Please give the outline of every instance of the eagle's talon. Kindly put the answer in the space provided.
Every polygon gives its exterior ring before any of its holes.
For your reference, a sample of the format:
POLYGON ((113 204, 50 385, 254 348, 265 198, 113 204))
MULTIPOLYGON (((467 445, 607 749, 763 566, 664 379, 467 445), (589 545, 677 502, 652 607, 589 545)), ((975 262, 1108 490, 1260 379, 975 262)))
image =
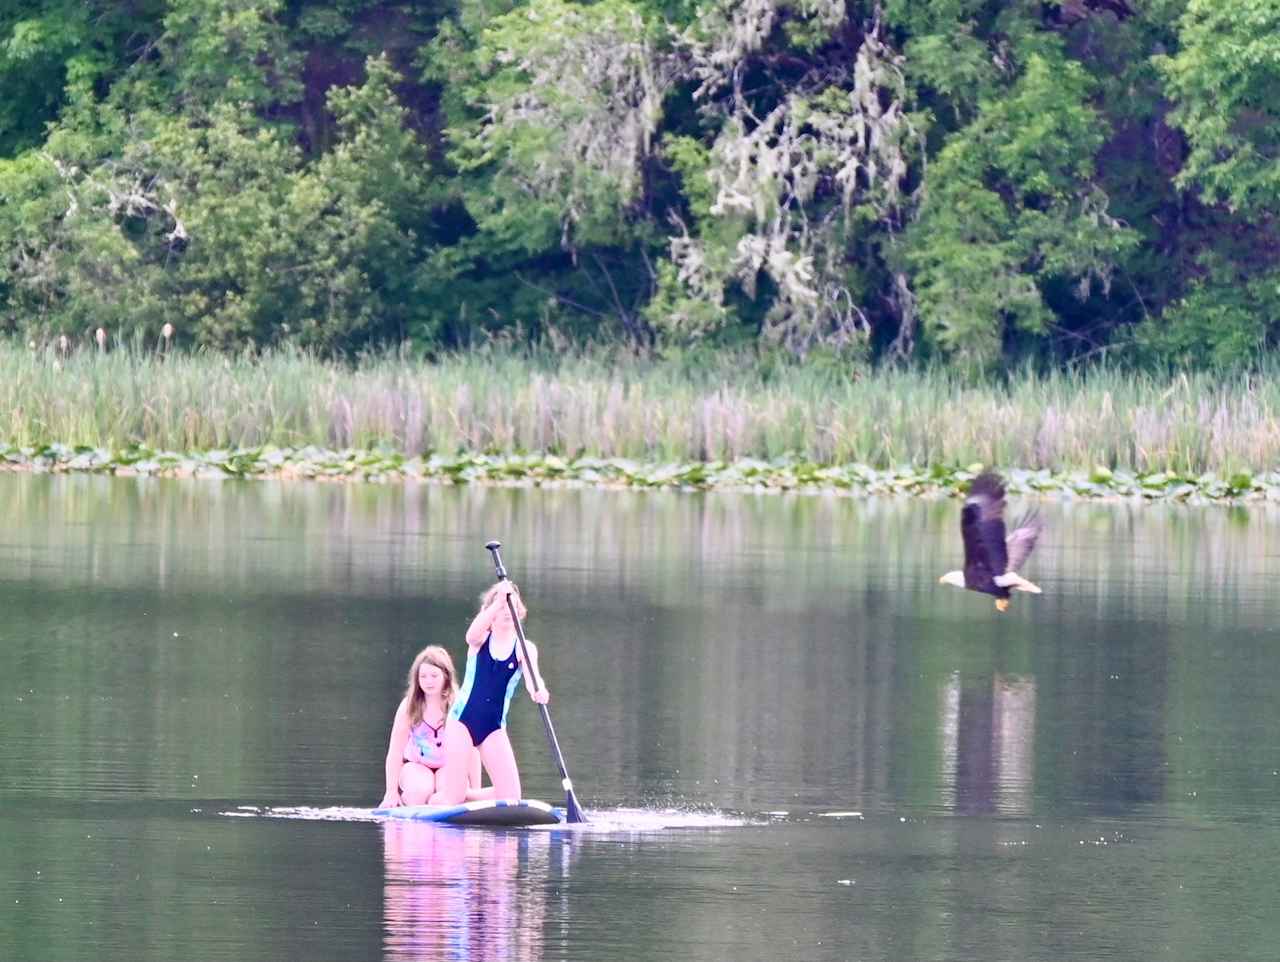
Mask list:
POLYGON ((1006 612, 1010 603, 1008 599, 996 599, 995 604, 996 609, 1001 612, 1006 612))

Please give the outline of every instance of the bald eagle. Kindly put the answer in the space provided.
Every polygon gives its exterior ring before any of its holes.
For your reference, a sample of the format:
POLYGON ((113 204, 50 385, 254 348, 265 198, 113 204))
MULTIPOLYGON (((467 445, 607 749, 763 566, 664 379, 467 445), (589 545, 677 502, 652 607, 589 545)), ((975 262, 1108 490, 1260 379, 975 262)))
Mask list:
POLYGON ((989 594, 996 597, 995 606, 1001 612, 1007 611, 1012 590, 1041 593, 1041 589, 1016 572, 1032 552, 1043 526, 1035 515, 1027 515, 1007 537, 1003 515, 1005 506, 1003 482, 995 473, 983 473, 972 482, 961 514, 961 530, 964 546, 964 569, 947 572, 939 579, 941 583, 989 594))

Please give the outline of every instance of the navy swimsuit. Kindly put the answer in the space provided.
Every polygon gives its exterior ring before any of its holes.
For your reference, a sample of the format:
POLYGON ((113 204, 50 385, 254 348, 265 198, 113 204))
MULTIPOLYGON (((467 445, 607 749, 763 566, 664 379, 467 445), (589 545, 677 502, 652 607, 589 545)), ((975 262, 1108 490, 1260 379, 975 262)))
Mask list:
POLYGON ((492 732, 504 727, 510 702, 522 679, 522 674, 514 646, 508 657, 500 661, 493 659, 490 648, 491 633, 480 647, 469 649, 464 680, 458 697, 450 711, 450 716, 465 724, 474 746, 479 746, 492 732))

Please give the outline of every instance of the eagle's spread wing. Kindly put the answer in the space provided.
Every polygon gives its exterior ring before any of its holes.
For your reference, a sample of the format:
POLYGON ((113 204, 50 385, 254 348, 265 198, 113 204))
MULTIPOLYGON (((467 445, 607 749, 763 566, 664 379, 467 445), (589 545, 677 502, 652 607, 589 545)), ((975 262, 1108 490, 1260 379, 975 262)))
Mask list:
POLYGON ((1026 516, 1019 522, 1017 527, 1007 537, 1008 563, 1008 571, 1019 572, 1022 566, 1033 550, 1044 525, 1036 514, 1032 513, 1026 516))
POLYGON ((965 580, 972 587, 1008 571, 1008 554, 1003 517, 1004 503, 1003 484, 998 476, 989 473, 981 475, 972 482, 962 513, 961 524, 965 556, 965 580))

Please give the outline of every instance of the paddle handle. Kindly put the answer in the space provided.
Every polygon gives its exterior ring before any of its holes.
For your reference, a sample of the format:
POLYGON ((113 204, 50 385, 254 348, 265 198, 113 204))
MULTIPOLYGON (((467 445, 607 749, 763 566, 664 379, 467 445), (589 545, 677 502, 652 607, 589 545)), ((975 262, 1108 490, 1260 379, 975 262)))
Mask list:
POLYGON ((499 551, 501 547, 501 542, 494 540, 486 543, 486 549, 491 553, 497 577, 499 581, 508 580, 508 575, 506 570, 502 563, 499 551))

